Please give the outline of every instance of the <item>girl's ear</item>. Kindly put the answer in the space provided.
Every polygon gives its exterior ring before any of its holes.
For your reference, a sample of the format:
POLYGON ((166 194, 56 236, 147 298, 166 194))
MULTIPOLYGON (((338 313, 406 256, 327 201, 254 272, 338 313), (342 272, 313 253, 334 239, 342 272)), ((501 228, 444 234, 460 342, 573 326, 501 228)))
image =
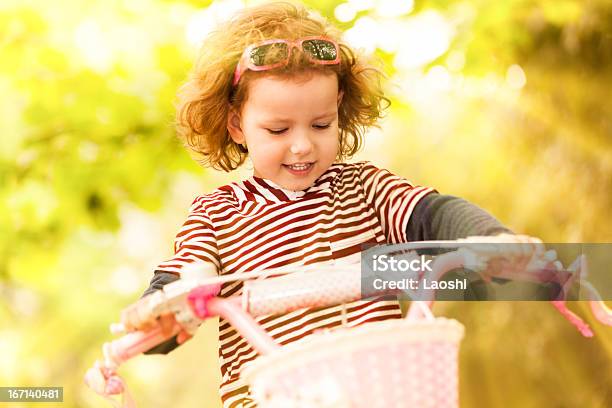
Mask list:
POLYGON ((341 89, 338 94, 337 105, 339 107, 341 103, 343 96, 344 93, 341 89))
POLYGON ((239 145, 245 143, 245 138, 240 125, 240 116, 235 110, 230 108, 228 113, 227 124, 227 129, 233 141, 239 145))

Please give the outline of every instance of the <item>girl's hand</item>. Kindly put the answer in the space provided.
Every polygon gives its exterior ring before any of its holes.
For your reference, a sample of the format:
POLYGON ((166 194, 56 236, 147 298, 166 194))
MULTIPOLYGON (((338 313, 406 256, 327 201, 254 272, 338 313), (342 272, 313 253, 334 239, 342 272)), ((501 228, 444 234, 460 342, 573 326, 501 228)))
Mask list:
MULTIPOLYGON (((544 267, 546 257, 551 255, 546 253, 546 249, 542 241, 538 238, 525 235, 517 235, 504 233, 493 237, 496 243, 505 244, 512 244, 510 245, 503 245, 503 248, 509 252, 506 256, 493 260, 493 270, 504 271, 502 270, 527 271, 538 266, 544 267)), ((557 255, 552 253, 553 257, 550 261, 554 261, 557 255)))
MULTIPOLYGON (((158 320, 146 322, 136 329, 141 330, 148 331, 157 327, 161 328, 162 332, 165 336, 169 336, 171 334, 173 326, 178 323, 176 322, 175 317, 173 313, 163 314, 158 320)), ((177 343, 181 344, 194 337, 182 328, 177 335, 177 343)))
MULTIPOLYGON (((135 330, 144 331, 149 331, 155 328, 161 328, 162 333, 166 336, 170 335, 176 322, 175 317, 173 313, 168 313, 161 315, 158 319, 154 318, 150 312, 151 307, 149 303, 151 295, 141 298, 139 301, 123 310, 121 314, 121 322, 126 331, 131 331, 135 330)), ((177 343, 182 344, 193 336, 184 330, 180 330, 177 337, 177 343)))
POLYGON ((457 240, 464 243, 483 244, 473 247, 481 251, 487 253, 490 258, 488 271, 491 276, 507 276, 518 271, 522 272, 539 268, 551 268, 560 269, 561 265, 556 259, 556 254, 553 250, 547 251, 542 241, 538 238, 525 235, 518 235, 504 233, 494 236, 475 236, 457 240))
POLYGON ((494 239, 493 243, 508 244, 513 244, 507 246, 507 250, 512 254, 516 261, 526 264, 533 259, 541 256, 547 251, 542 241, 538 238, 525 235, 517 235, 505 233, 490 237, 494 239))

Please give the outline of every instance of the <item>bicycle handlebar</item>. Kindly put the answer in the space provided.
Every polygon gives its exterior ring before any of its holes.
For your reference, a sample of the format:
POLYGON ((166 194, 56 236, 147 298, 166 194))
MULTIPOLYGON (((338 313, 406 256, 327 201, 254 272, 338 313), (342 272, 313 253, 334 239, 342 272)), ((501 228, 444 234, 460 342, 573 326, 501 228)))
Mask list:
MULTIPOLYGON (((361 266, 357 263, 319 266, 317 270, 289 272, 284 270, 285 275, 267 279, 248 280, 244 283, 242 296, 224 299, 214 297, 218 292, 218 278, 195 279, 190 282, 177 281, 167 285, 168 292, 176 294, 173 298, 164 301, 168 304, 179 298, 181 308, 162 305, 166 288, 152 295, 147 304, 146 297, 136 304, 148 310, 174 310, 190 317, 189 325, 196 328, 207 317, 220 316, 229 321, 254 347, 261 354, 266 354, 278 347, 265 331, 254 328, 259 327, 251 317, 273 314, 282 314, 306 307, 322 307, 351 302, 362 298, 361 285, 361 266), (194 302, 199 302, 200 308, 194 302)), ((164 336, 158 331, 147 334, 129 333, 126 338, 118 339, 107 347, 107 361, 116 365, 156 345, 176 335, 178 328, 174 327, 170 335, 164 336)), ((433 262, 430 280, 440 280, 448 271, 464 266, 485 265, 492 255, 490 250, 486 248, 479 253, 476 247, 471 249, 462 248, 437 257, 433 262)), ((557 300, 552 304, 587 337, 593 336, 587 324, 567 309, 563 300, 557 300)), ((544 275, 535 270, 518 273, 507 270, 495 277, 510 278, 518 276, 525 280, 542 282, 544 275)), ((605 324, 609 324, 609 312, 603 303, 594 300, 591 307, 596 318, 605 324)), ((417 299, 431 307, 435 293, 435 289, 421 288, 417 293, 417 299)), ((403 250, 410 250, 439 247, 441 242, 421 242, 402 245, 403 250)), ((424 314, 415 301, 409 310, 407 318, 412 319, 424 318, 424 314)), ((280 274, 279 270, 260 272, 257 276, 265 276, 271 273, 280 274)), ((122 313, 122 320, 129 319, 131 313, 122 313)), ((136 308, 133 304, 127 309, 135 313, 136 308)))
MULTIPOLYGON (((176 323, 169 335, 164 336, 159 328, 147 332, 133 331, 103 346, 105 367, 115 371, 121 363, 173 337, 186 325, 194 330, 208 317, 220 316, 229 321, 236 330, 261 354, 269 354, 280 347, 268 333, 260 327, 252 317, 270 314, 281 314, 306 307, 322 307, 351 302, 362 298, 360 264, 341 264, 337 265, 312 265, 293 272, 287 268, 250 273, 242 276, 198 277, 178 280, 167 285, 159 291, 126 308, 122 314, 123 329, 130 329, 137 326, 136 322, 158 316, 164 312, 174 312, 183 324, 176 323), (244 283, 242 295, 228 298, 217 297, 222 282, 260 277, 266 277, 271 274, 282 275, 273 278, 248 280, 244 283)), ((462 266, 484 268, 491 259, 501 256, 499 252, 484 246, 480 248, 462 248, 439 256, 433 261, 431 279, 439 280, 449 271, 462 266)), ((612 313, 601 300, 592 285, 585 285, 593 298, 590 302, 593 313, 600 322, 612 326, 612 313)), ((422 289, 417 298, 422 300, 413 302, 406 317, 408 319, 424 319, 423 303, 430 309, 435 292, 431 289, 422 289)), ((565 300, 554 300, 552 305, 587 337, 594 335, 587 324, 565 307, 565 300)), ((520 278, 524 280, 540 282, 549 275, 539 273, 536 269, 524 272, 507 270, 495 276, 502 278, 520 278)), ((401 244, 401 250, 411 250, 446 247, 457 247, 457 241, 431 241, 401 244)), ((576 276, 585 265, 584 258, 573 263, 574 271, 566 271, 576 276)))

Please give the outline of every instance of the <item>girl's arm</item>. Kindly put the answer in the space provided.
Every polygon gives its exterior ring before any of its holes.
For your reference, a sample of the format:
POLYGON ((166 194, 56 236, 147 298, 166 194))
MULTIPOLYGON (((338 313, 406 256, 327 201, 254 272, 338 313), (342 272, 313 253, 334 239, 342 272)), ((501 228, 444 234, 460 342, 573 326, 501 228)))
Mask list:
MULTIPOLYGON (((149 288, 143 293, 142 297, 146 296, 160 289, 165 285, 179 279, 177 275, 172 273, 160 271, 155 271, 154 276, 151 281, 149 288)), ((160 344, 143 353, 145 354, 166 354, 178 347, 177 336, 174 337, 165 342, 160 344)))
MULTIPOLYGON (((167 284, 179 279, 182 268, 192 262, 208 262, 219 268, 219 261, 213 227, 205 209, 204 196, 200 196, 195 199, 191 206, 187 219, 177 234, 174 247, 175 251, 174 256, 157 267, 151 280, 149 288, 144 292, 143 297, 163 288, 167 284)), ((144 353, 146 354, 166 354, 178 347, 181 333, 178 335, 144 353)), ((163 323, 168 321, 159 321, 163 323)))
POLYGON ((146 296, 154 292, 163 288, 166 284, 170 283, 179 279, 179 275, 168 272, 156 270, 154 273, 154 277, 151 280, 149 288, 143 293, 142 297, 146 296))
POLYGON ((470 236, 489 236, 512 232, 487 212, 475 205, 461 198, 448 195, 443 195, 435 193, 430 193, 419 201, 415 207, 407 225, 406 234, 409 241, 438 240, 453 240, 470 236))
MULTIPOLYGON (((513 234, 513 232, 500 223, 496 218, 477 206, 457 197, 435 193, 430 193, 417 203, 412 213, 407 226, 406 233, 408 241, 441 240, 454 240, 462 238, 478 236, 492 236, 502 234, 513 234)), ((494 298, 494 294, 490 293, 485 283, 481 280, 470 281, 464 300, 485 300, 494 298)), ((544 293, 554 293, 554 284, 542 284, 538 285, 527 285, 525 290, 535 291, 540 290, 544 293)), ((495 283, 504 283, 508 280, 495 278, 495 283)))

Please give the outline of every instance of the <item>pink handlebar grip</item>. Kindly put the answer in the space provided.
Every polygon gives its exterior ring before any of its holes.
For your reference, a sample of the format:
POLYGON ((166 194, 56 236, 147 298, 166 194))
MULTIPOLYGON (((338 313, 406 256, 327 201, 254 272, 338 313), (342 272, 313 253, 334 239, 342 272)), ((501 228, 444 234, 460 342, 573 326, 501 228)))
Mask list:
POLYGON ((169 335, 164 336, 159 326, 147 332, 139 331, 129 333, 118 339, 104 345, 105 356, 118 366, 129 359, 144 352, 149 350, 155 346, 177 335, 181 328, 179 324, 175 323, 169 335))
POLYGON ((331 269, 323 267, 318 270, 290 274, 273 279, 248 281, 244 283, 243 296, 246 302, 248 313, 253 316, 259 316, 269 314, 280 314, 306 307, 322 307, 355 301, 361 298, 360 264, 347 264, 342 266, 334 265, 331 269))

